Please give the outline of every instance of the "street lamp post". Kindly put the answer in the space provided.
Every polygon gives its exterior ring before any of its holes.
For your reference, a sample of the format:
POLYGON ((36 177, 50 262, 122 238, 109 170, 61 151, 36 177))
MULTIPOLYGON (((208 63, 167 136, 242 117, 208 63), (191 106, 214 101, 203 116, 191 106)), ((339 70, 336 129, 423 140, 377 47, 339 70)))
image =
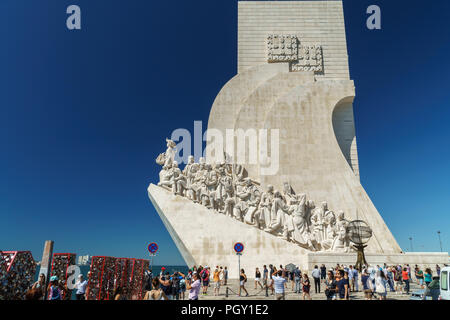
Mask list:
POLYGON ((411 237, 409 237, 410 242, 411 252, 413 251, 413 243, 412 242, 413 238, 411 237))
POLYGON ((439 240, 440 248, 441 253, 442 251, 442 244, 440 234, 442 233, 439 231, 437 231, 439 240))

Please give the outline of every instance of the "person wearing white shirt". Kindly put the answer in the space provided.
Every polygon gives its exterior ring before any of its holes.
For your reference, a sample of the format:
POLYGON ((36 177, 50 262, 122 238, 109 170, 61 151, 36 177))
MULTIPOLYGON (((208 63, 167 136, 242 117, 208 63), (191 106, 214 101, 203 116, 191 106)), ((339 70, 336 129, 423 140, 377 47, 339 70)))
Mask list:
POLYGON ((76 289, 76 300, 85 300, 86 286, 87 288, 88 283, 89 282, 83 279, 83 275, 79 275, 78 279, 75 285, 76 289))
POLYGON ((274 288, 275 292, 275 296, 276 300, 285 300, 285 284, 286 280, 283 276, 282 278, 282 271, 280 270, 279 269, 278 273, 274 273, 272 277, 273 281, 274 288))

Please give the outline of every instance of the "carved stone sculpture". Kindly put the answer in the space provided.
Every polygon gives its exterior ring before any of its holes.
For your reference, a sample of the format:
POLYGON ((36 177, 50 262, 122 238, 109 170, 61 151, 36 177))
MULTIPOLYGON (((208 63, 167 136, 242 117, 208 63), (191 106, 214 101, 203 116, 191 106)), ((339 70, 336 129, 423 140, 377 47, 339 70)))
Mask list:
POLYGON ((156 162, 161 165, 162 169, 159 174, 160 180, 158 185, 216 212, 221 213, 264 231, 312 251, 326 250, 340 252, 348 252, 350 248, 349 239, 346 230, 348 224, 343 211, 339 211, 337 219, 332 211, 328 210, 328 204, 324 201, 316 208, 313 200, 308 200, 306 193, 296 195, 289 182, 283 183, 283 194, 274 190, 273 186, 268 185, 266 192, 261 191, 258 182, 253 181, 250 177, 244 178, 246 171, 244 167, 240 165, 224 163, 211 164, 206 162, 204 158, 199 158, 199 163, 195 163, 194 158, 189 155, 188 162, 182 171, 178 166, 178 162, 174 160, 175 143, 167 138, 167 150, 158 156, 156 162))

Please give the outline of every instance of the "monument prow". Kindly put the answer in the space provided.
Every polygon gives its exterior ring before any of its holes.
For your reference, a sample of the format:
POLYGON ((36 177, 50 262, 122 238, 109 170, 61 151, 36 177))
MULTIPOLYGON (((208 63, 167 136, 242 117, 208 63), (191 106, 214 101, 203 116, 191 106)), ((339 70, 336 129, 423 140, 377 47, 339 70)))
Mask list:
POLYGON ((229 267, 230 277, 238 277, 237 268, 230 268, 238 261, 233 249, 234 242, 244 242, 246 248, 241 260, 241 267, 251 271, 264 265, 293 263, 308 271, 315 264, 334 265, 338 263, 355 264, 356 256, 347 228, 351 221, 363 221, 371 231, 365 249, 368 263, 404 263, 424 265, 448 263, 448 254, 405 255, 362 186, 360 180, 353 112, 355 88, 349 72, 342 1, 238 1, 238 74, 223 87, 214 101, 209 117, 208 132, 214 132, 216 140, 207 140, 207 157, 196 164, 191 156, 182 172, 175 160, 175 142, 167 139, 167 151, 159 156, 156 162, 162 166, 158 186, 151 184, 148 189, 149 197, 189 267, 196 265, 221 265, 229 267), (246 143, 252 132, 270 134, 261 139, 246 143), (235 132, 244 133, 242 149, 235 132), (227 137, 222 144, 214 145, 220 137, 227 137), (257 161, 250 161, 251 154, 257 154, 257 161), (264 144, 268 138, 272 143, 269 148, 264 144), (228 141, 229 130, 234 133, 228 141), (239 162, 241 155, 245 161, 239 162))

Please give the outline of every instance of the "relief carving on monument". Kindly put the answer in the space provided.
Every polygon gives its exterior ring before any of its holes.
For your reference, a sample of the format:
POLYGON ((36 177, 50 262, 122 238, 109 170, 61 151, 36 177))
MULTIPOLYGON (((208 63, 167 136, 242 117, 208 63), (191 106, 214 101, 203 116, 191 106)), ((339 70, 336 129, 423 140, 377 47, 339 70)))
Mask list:
POLYGON ((319 45, 299 45, 299 38, 295 35, 270 34, 267 38, 268 56, 268 63, 286 62, 290 62, 290 71, 293 72, 306 71, 323 72, 323 60, 322 47, 319 45))
POLYGON ((296 194, 289 183, 284 183, 283 192, 275 190, 270 184, 265 191, 261 190, 259 183, 245 176, 246 171, 243 166, 225 162, 212 164, 206 163, 204 158, 199 158, 199 163, 195 163, 194 158, 189 155, 188 162, 182 171, 178 167, 178 163, 174 160, 175 144, 172 140, 166 139, 167 145, 167 151, 159 155, 156 162, 163 167, 159 174, 160 179, 158 186, 162 187, 176 195, 184 197, 209 209, 212 213, 225 215, 264 231, 282 239, 296 244, 303 248, 313 251, 349 252, 351 250, 347 227, 349 223, 345 218, 344 211, 338 211, 336 215, 333 211, 329 210, 327 202, 323 202, 317 208, 313 200, 308 200, 306 194, 296 194))
POLYGON ((298 59, 298 38, 294 35, 282 35, 272 34, 267 37, 268 51, 268 61, 272 63, 275 62, 285 62, 294 61, 298 59))

